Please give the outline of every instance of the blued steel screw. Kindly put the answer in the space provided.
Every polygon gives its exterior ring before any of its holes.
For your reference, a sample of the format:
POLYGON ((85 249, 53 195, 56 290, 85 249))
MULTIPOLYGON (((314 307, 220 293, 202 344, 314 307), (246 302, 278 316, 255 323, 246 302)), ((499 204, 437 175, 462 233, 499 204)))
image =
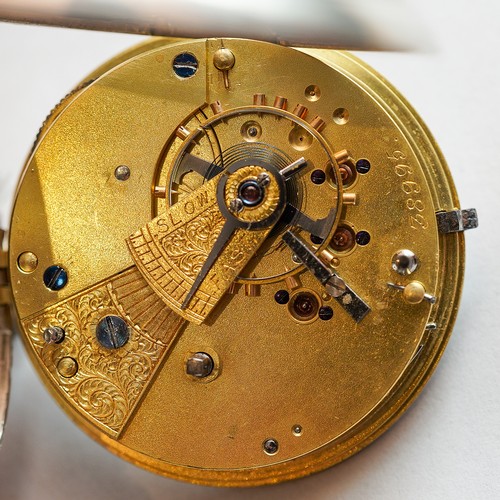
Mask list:
POLYGON ((289 292, 285 290, 278 290, 275 294, 274 298, 277 303, 283 305, 288 303, 289 299, 289 292))
POLYGON ((53 265, 46 269, 43 276, 43 280, 46 287, 53 291, 58 291, 62 289, 66 285, 68 280, 68 276, 66 271, 62 266, 53 265))
POLYGON ((194 76, 197 71, 198 67, 198 61, 196 57, 192 54, 187 52, 179 54, 174 58, 173 65, 173 70, 176 75, 180 78, 185 79, 194 76))
POLYGON ((127 323, 119 316, 109 315, 100 320, 96 329, 96 336, 99 343, 104 347, 108 349, 117 349, 123 347, 129 339, 130 333, 127 323))
POLYGON ((370 162, 366 159, 361 159, 356 162, 356 169, 360 174, 364 174, 368 173, 371 167, 371 166, 370 162))
POLYGON ((324 171, 319 169, 315 170, 311 173, 311 181, 315 184, 319 185, 324 183, 326 179, 326 175, 324 171))
POLYGON ((326 321, 331 319, 333 316, 333 309, 329 306, 324 306, 319 309, 319 318, 326 321))

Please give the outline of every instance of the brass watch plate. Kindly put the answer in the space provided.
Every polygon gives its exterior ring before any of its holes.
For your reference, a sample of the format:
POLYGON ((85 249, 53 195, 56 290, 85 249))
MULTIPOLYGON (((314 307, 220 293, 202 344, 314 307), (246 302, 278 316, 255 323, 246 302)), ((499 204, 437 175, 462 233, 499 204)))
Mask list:
POLYGON ((401 415, 428 379, 446 344, 455 317, 462 280, 464 251, 462 234, 439 234, 435 213, 459 207, 450 174, 429 132, 403 98, 370 68, 348 53, 317 50, 296 50, 249 40, 225 39, 173 42, 156 39, 120 56, 96 72, 58 106, 43 127, 18 188, 10 235, 10 277, 23 339, 38 371, 60 404, 85 431, 115 453, 147 469, 179 479, 211 485, 242 486, 272 483, 311 474, 344 460, 370 443, 401 415), (282 239, 288 231, 351 291, 333 297, 282 239), (199 352, 208 355, 213 364, 207 376, 194 376, 188 366, 199 352), (404 274, 394 259, 404 249, 416 255, 417 267, 404 274), (221 49, 235 58, 230 69, 219 69, 221 49), (47 342, 47 329, 63 329, 64 338, 47 342), (114 319, 121 318, 126 330, 126 343, 122 343, 114 319), (115 344, 106 346, 99 334, 107 327, 115 344), (352 306, 357 299, 366 308, 361 315, 352 306), (208 268, 201 282, 195 283, 204 267, 208 268))

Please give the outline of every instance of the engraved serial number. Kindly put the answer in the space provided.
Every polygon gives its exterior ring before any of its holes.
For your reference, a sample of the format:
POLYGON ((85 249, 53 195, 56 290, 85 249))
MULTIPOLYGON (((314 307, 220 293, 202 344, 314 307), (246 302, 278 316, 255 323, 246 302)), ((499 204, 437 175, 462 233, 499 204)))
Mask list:
POLYGON ((427 229, 429 225, 425 217, 422 213, 425 209, 424 203, 420 197, 421 191, 421 187, 419 183, 414 180, 414 171, 412 167, 407 164, 407 156, 401 151, 397 150, 387 154, 387 158, 393 163, 394 172, 401 180, 401 189, 407 196, 405 204, 408 214, 410 226, 414 229, 427 229))

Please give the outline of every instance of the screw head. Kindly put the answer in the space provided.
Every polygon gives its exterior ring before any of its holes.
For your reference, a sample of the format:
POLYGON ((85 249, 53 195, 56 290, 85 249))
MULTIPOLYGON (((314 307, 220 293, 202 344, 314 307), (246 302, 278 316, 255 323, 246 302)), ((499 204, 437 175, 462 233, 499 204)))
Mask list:
POLYGON ((269 185, 270 181, 270 178, 268 174, 264 172, 261 172, 257 177, 257 182, 261 187, 265 187, 269 185))
POLYGON ((318 170, 314 170, 311 174, 311 180, 314 184, 319 185, 324 183, 326 179, 326 174, 323 170, 317 169, 318 170))
POLYGON ((43 278, 44 283, 47 288, 53 291, 58 291, 65 287, 68 280, 68 276, 66 271, 62 266, 53 265, 46 269, 44 273, 43 278))
POLYGON ((198 378, 204 378, 209 376, 213 372, 214 366, 214 362, 211 356, 204 352, 198 352, 188 357, 186 364, 186 373, 191 376, 198 378))
POLYGON ((64 340, 65 336, 65 331, 61 327, 55 326, 50 326, 44 330, 44 339, 47 344, 59 344, 64 340))
POLYGON ((193 77, 196 73, 198 69, 198 61, 196 57, 191 53, 185 52, 177 55, 174 59, 172 65, 174 73, 180 78, 184 79, 193 77))
POLYGON ((289 292, 286 290, 278 290, 275 294, 274 298, 277 303, 281 305, 287 304, 289 300, 289 292))
POLYGON ((325 283, 325 287, 328 294, 332 297, 336 298, 340 297, 345 294, 346 289, 346 285, 344 281, 340 278, 338 276, 334 275, 325 283))
POLYGON ((359 231, 356 235, 356 242, 361 246, 365 246, 369 243, 371 238, 370 234, 366 231, 359 231))
POLYGON ((319 317, 320 319, 325 321, 330 320, 333 316, 333 309, 329 306, 324 306, 319 309, 319 317))
POLYGON ((410 250, 406 249, 402 249, 395 253, 392 259, 392 269, 399 274, 404 275, 409 275, 415 271, 418 267, 418 260, 415 254, 410 250))
POLYGON ((263 444, 263 449, 266 454, 270 455, 274 455, 278 452, 279 448, 279 445, 277 440, 271 438, 266 440, 265 440, 263 444))
POLYGON ((243 202, 240 198, 236 198, 232 200, 231 199, 229 206, 230 211, 234 213, 240 213, 243 208, 244 207, 243 202))
POLYGON ((129 179, 130 177, 131 172, 129 167, 125 165, 120 165, 115 169, 115 173, 114 174, 116 179, 120 181, 125 181, 129 179))
POLYGON ((119 316, 110 315, 101 319, 98 324, 96 330, 96 337, 101 346, 108 349, 117 349, 123 347, 128 342, 130 334, 129 328, 126 322, 119 316))
POLYGON ((371 167, 369 160, 365 159, 361 159, 356 162, 356 168, 357 172, 361 174, 365 174, 368 173, 371 167))

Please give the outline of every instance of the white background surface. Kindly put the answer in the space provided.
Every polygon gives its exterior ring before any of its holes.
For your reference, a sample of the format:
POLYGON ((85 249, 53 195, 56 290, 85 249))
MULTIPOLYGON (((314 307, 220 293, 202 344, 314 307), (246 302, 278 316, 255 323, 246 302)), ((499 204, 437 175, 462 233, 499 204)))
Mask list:
MULTIPOLYGON (((426 20, 437 48, 432 54, 360 54, 406 96, 429 125, 451 167, 463 208, 474 206, 480 213, 480 229, 467 234, 467 270, 461 310, 449 346, 432 380, 407 414, 388 432, 362 453, 324 473, 288 484, 249 490, 222 490, 189 485, 154 476, 116 458, 83 434, 60 410, 37 379, 19 340, 15 343, 12 397, 4 444, 0 452, 0 499, 48 499, 197 498, 201 499, 262 498, 417 499, 487 499, 500 498, 500 332, 498 327, 499 235, 500 135, 500 8, 495 1, 442 0, 438 2, 412 1, 415 10, 426 20)), ((85 74, 116 53, 138 41, 138 37, 0 24, 0 223, 6 226, 17 176, 38 129, 48 112, 85 74)))

